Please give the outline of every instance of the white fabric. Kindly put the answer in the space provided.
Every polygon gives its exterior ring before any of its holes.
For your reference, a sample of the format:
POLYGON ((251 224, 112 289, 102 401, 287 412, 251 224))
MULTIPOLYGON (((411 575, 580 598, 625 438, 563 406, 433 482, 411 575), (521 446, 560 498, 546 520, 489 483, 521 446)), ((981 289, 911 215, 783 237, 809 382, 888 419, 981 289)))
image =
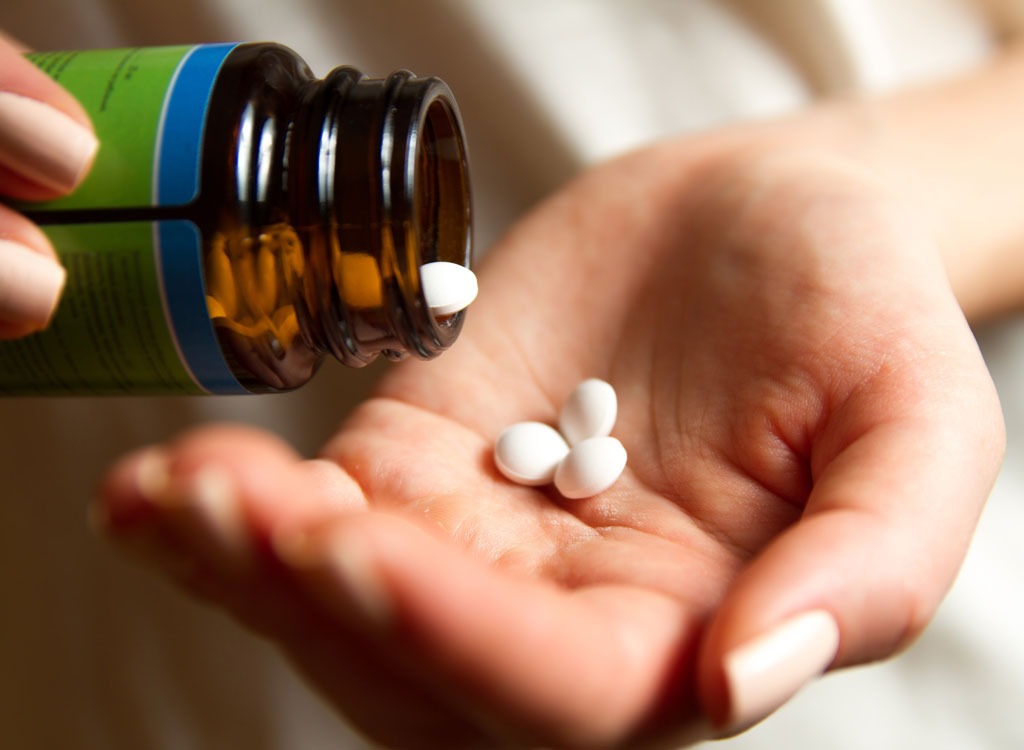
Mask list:
MULTIPOLYGON (((300 0, 286 4, 268 0, 134 0, 131 4, 85 0, 37 0, 0 5, 0 26, 34 46, 49 49, 269 38, 297 49, 320 74, 343 62, 379 74, 401 66, 445 78, 456 92, 469 130, 481 246, 486 246, 531 204, 583 167, 655 138, 791 111, 823 93, 888 89, 970 68, 991 53, 996 35, 1012 30, 1024 3, 983 0, 973 6, 953 0, 650 0, 518 0, 514 2, 459 0, 300 0)), ((0 663, 0 747, 117 750, 201 748, 318 750, 362 747, 296 679, 273 651, 213 611, 194 605, 154 576, 127 564, 87 531, 83 510, 101 469, 126 449, 163 438, 201 420, 226 417, 270 426, 310 453, 368 384, 371 375, 328 366, 309 387, 293 395, 252 399, 0 401, 0 663)), ((991 333, 985 342, 1007 407, 1010 455, 963 575, 932 628, 911 652, 887 664, 830 676, 755 730, 719 748, 1024 748, 1024 726, 1015 704, 1024 693, 1024 605, 1021 601, 1024 459, 1024 388, 1013 374, 1024 365, 1024 322, 991 333)))

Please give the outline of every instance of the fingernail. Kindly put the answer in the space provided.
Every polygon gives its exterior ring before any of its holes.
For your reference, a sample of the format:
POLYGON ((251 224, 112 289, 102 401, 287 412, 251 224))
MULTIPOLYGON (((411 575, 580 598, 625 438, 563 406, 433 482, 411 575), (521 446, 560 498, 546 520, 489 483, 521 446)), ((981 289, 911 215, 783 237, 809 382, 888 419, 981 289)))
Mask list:
POLYGON ((240 563, 248 559, 251 551, 251 541, 245 525, 232 477, 224 471, 216 467, 204 467, 193 476, 185 490, 187 507, 190 511, 198 540, 209 547, 207 552, 224 562, 240 563))
MULTIPOLYGON (((131 481, 137 497, 119 497, 112 499, 101 495, 96 497, 87 508, 87 522, 91 530, 103 536, 129 529, 134 532, 138 532, 139 510, 143 511, 142 516, 146 516, 146 505, 160 505, 169 481, 169 471, 167 458, 163 451, 157 448, 149 448, 144 451, 135 462, 131 481)), ((115 533, 120 539, 121 534, 115 533)))
POLYGON ((311 542, 309 534, 302 529, 287 527, 280 527, 271 532, 270 545, 279 560, 287 566, 296 570, 305 570, 314 568, 320 560, 311 542))
POLYGON ((30 180, 61 192, 67 192, 76 187, 88 171, 98 147, 98 141, 92 132, 61 111, 40 101, 9 92, 0 92, 0 163, 30 180))
POLYGON ((151 448, 142 454, 135 468, 134 482, 138 492, 143 499, 153 503, 157 502, 165 494, 170 481, 170 475, 167 455, 158 448, 151 448))
POLYGON ((252 560, 252 540, 244 520, 233 479, 226 471, 214 466, 202 467, 191 476, 172 478, 166 454, 158 448, 144 454, 137 463, 134 480, 139 494, 158 514, 154 523, 162 530, 157 540, 163 544, 176 538, 182 540, 204 560, 227 569, 244 569, 252 560))
POLYGON ((275 536, 272 541, 275 550, 281 560, 307 580, 311 588, 330 610, 352 624, 379 632, 389 628, 395 619, 393 604, 363 542, 357 536, 336 534, 332 537, 313 537, 299 530, 292 530, 275 536))
POLYGON ((823 673, 833 661, 838 650, 840 634, 838 626, 831 614, 822 610, 813 610, 792 617, 765 633, 732 650, 724 659, 724 671, 730 699, 730 726, 737 731, 760 721, 782 705, 806 684, 823 673))
POLYGON ((368 549, 361 539, 350 534, 331 539, 326 551, 326 558, 329 571, 333 574, 352 607, 355 615, 367 624, 376 629, 383 629, 389 627, 393 620, 393 605, 378 571, 373 563, 368 549))
POLYGON ((44 328, 48 325, 55 311, 66 280, 65 270, 56 261, 21 244, 0 238, 0 320, 21 325, 28 325, 37 330, 44 328))

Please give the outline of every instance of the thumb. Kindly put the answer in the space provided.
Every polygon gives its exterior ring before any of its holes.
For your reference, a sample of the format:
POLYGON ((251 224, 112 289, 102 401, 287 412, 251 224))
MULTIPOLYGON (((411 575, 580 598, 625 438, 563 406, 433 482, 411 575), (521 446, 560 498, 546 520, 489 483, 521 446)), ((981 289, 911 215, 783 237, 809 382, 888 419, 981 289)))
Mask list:
POLYGON ((709 624, 699 658, 699 691, 704 710, 713 723, 729 732, 743 731, 782 705, 805 684, 828 669, 888 657, 910 642, 928 623, 956 575, 1001 459, 1002 426, 995 396, 988 378, 977 370, 971 390, 948 388, 945 407, 921 397, 915 413, 881 424, 851 440, 818 473, 803 518, 767 546, 738 577, 709 624), (982 394, 973 402, 964 393, 982 394))

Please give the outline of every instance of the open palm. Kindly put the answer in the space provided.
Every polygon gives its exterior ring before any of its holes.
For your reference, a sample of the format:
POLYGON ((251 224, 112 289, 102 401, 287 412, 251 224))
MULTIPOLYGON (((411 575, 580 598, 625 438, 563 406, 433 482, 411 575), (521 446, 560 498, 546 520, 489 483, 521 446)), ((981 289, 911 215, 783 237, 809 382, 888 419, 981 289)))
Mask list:
POLYGON ((395 746, 667 746, 699 728, 702 714, 719 726, 735 719, 722 656, 788 616, 813 609, 831 612, 842 633, 836 666, 889 655, 921 631, 956 573, 1000 458, 1002 433, 995 393, 931 242, 882 190, 852 167, 811 156, 762 152, 699 160, 685 144, 668 144, 625 158, 583 176, 536 210, 494 249, 481 271, 481 291, 458 345, 434 363, 407 362, 396 368, 323 449, 323 461, 304 461, 263 432, 214 426, 124 460, 104 486, 104 507, 111 532, 163 559, 191 586, 278 642, 326 697, 373 739, 395 746), (615 486, 595 498, 569 501, 552 489, 515 487, 499 475, 490 456, 495 436, 511 422, 532 419, 553 423, 563 400, 580 380, 593 376, 611 381, 620 396, 616 435, 630 452, 626 472, 615 486))

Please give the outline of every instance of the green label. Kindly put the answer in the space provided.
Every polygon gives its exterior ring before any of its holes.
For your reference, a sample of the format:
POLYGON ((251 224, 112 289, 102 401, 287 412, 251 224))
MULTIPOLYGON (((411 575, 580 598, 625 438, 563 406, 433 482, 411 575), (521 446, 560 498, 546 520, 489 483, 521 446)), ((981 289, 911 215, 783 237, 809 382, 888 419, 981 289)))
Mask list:
POLYGON ((0 393, 245 393, 223 358, 206 309, 201 237, 194 224, 184 220, 139 221, 124 210, 187 205, 198 193, 203 129, 212 86, 231 45, 35 53, 29 58, 77 97, 91 117, 101 145, 91 173, 73 195, 43 203, 21 205, 39 219, 68 272, 68 283, 55 318, 47 330, 18 341, 0 343, 0 393))
POLYGON ((57 209, 148 206, 154 205, 154 171, 157 140, 166 94, 176 70, 190 47, 168 47, 107 50, 33 53, 28 56, 35 64, 74 94, 91 118, 101 145, 92 169, 76 193, 33 208, 57 209))
POLYGON ((68 284, 58 313, 47 332, 0 345, 0 390, 42 394, 68 392, 85 394, 160 393, 200 393, 180 360, 166 323, 151 253, 138 251, 152 244, 152 226, 148 222, 51 227, 48 232, 54 244, 62 248, 61 257, 68 274, 68 284))

